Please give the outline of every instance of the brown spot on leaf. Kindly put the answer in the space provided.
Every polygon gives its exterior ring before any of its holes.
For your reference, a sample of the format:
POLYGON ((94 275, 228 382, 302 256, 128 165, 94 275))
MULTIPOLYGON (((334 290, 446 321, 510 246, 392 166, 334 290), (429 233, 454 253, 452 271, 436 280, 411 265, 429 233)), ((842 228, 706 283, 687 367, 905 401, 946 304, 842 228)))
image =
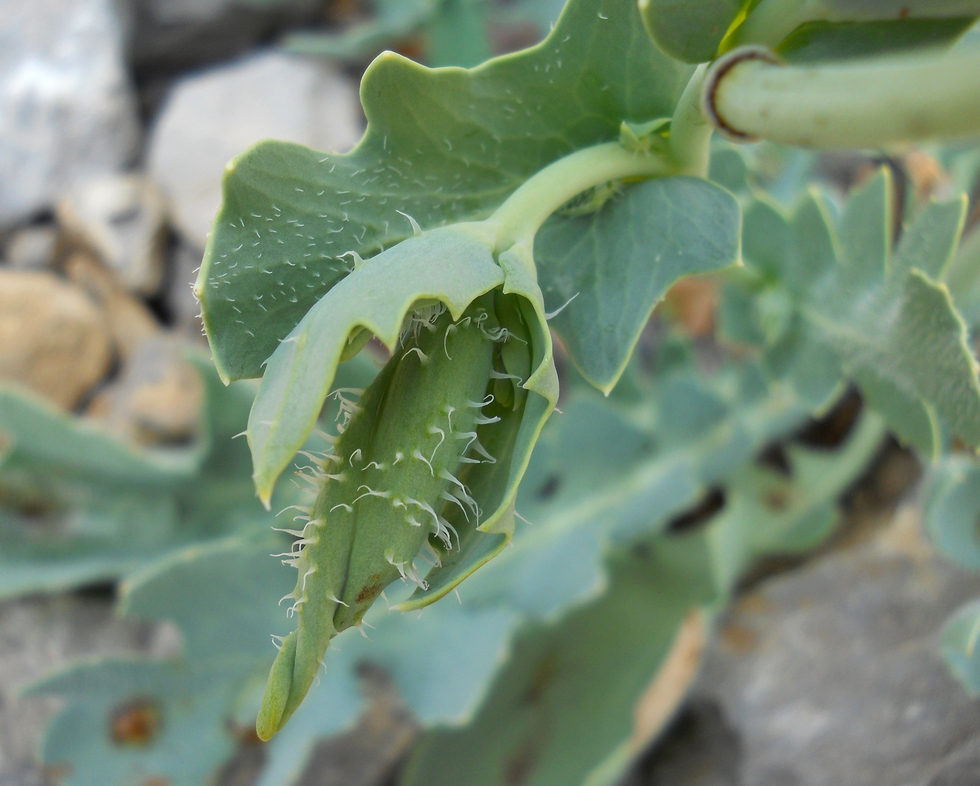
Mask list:
POLYGON ((372 601, 379 596, 384 588, 384 583, 380 581, 380 574, 374 574, 372 577, 372 583, 361 589, 355 599, 358 604, 368 601, 372 601))
POLYGON ((777 489, 769 492, 765 498, 765 504, 770 510, 778 512, 784 510, 788 507, 790 500, 790 492, 786 489, 777 489))
POLYGON ((110 722, 111 735, 114 742, 119 745, 136 746, 143 746, 149 744, 157 736, 160 726, 160 713, 157 705, 154 701, 147 699, 137 699, 120 706, 113 710, 110 722))
POLYGON ((557 671, 557 664, 553 653, 547 653, 538 663, 530 684, 522 697, 522 701, 526 704, 537 704, 553 680, 557 671))
POLYGON ((537 743, 533 738, 524 743, 514 755, 508 759, 504 766, 504 783, 508 786, 520 786, 528 781, 538 760, 540 754, 537 743))

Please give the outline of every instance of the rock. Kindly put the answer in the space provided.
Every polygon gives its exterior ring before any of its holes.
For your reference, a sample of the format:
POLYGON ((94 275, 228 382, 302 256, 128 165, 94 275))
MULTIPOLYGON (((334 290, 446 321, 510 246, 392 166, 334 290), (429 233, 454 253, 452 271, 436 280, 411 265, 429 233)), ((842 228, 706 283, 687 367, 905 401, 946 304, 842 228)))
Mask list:
POLYGON ((41 270, 50 269, 54 264, 57 254, 59 238, 58 231, 52 224, 29 226, 14 232, 6 245, 5 252, 6 260, 12 268, 23 270, 41 270))
POLYGON ((251 2, 247 0, 129 0, 131 39, 131 60, 137 73, 144 77, 195 68, 227 60, 242 54, 259 42, 274 39, 278 31, 317 22, 322 12, 323 0, 277 0, 273 2, 251 2))
POLYGON ((201 310, 199 302, 193 291, 193 286, 203 258, 203 251, 179 239, 174 245, 170 261, 171 270, 170 289, 167 295, 167 302, 172 314, 175 325, 188 337, 202 338, 202 323, 200 317, 201 310))
POLYGON ((102 421, 107 428, 126 440, 146 445, 176 444, 192 440, 198 429, 204 393, 201 377, 193 365, 185 359, 186 345, 169 337, 161 337, 141 344, 123 369, 120 378, 107 387, 94 400, 86 413, 102 421))
POLYGON ((164 200, 154 185, 138 174, 119 174, 102 176, 80 184, 58 203, 57 217, 69 239, 90 249, 105 264, 114 271, 119 282, 131 291, 146 295, 156 294, 162 281, 164 270, 163 252, 166 239, 166 220, 164 200))
POLYGON ((60 193, 73 183, 96 174, 120 169, 135 155, 139 129, 136 105, 123 62, 123 35, 113 0, 36 0, 32 2, 7 2, 0 4, 0 230, 54 205, 60 193))
POLYGON ((369 703, 353 730, 318 743, 310 757, 297 786, 379 786, 392 782, 397 765, 405 758, 414 742, 418 740, 421 730, 418 723, 404 705, 388 675, 364 663, 360 670, 361 689, 369 703))
POLYGON ((837 783, 852 786, 931 786, 980 783, 980 705, 968 697, 946 668, 938 649, 938 632, 951 611, 980 593, 980 576, 959 569, 936 555, 920 534, 917 510, 905 508, 888 528, 864 543, 826 555, 796 571, 765 581, 741 600, 728 615, 707 657, 688 709, 639 774, 627 782, 633 786, 741 786, 814 786, 837 783))
POLYGON ((101 307, 104 313, 118 353, 124 365, 130 360, 144 342, 159 336, 162 329, 146 305, 121 286, 112 273, 87 253, 80 252, 70 255, 64 264, 64 271, 67 278, 86 291, 101 307))
POLYGON ((221 178, 227 163, 256 141, 269 138, 298 142, 321 150, 342 151, 354 146, 362 133, 356 85, 332 66, 318 61, 272 52, 251 57, 182 81, 174 89, 153 130, 149 150, 149 170, 169 198, 176 225, 190 243, 202 249, 220 203, 221 178))
POLYGON ((0 270, 0 382, 20 383, 65 409, 72 410, 108 373, 113 357, 113 343, 104 315, 84 292, 48 273, 0 270))

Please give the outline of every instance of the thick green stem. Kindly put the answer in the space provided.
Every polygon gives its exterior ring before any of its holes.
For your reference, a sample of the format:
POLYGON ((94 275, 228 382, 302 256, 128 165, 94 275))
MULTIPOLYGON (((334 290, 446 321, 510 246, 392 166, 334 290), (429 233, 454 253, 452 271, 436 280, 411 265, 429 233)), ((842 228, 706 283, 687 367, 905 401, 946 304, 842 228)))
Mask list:
POLYGON ((671 121, 669 141, 671 151, 679 166, 680 173, 703 177, 707 177, 710 154, 710 141, 714 128, 705 112, 701 99, 708 68, 708 64, 702 64, 693 74, 678 103, 671 121))
POLYGON ((616 180, 664 176, 677 173, 678 167, 674 162, 660 154, 628 150, 616 141, 597 145, 577 151, 551 164, 529 179, 506 200, 484 223, 492 228, 497 239, 496 250, 502 253, 520 241, 529 242, 548 217, 571 199, 590 188, 616 180))
POLYGON ((902 57, 810 67, 787 66, 773 62, 774 58, 752 47, 731 52, 711 66, 705 87, 704 99, 708 114, 718 127, 736 139, 765 139, 795 146, 825 148, 865 148, 932 138, 949 138, 980 133, 980 51, 972 51, 902 57))
POLYGON ((915 18, 945 18, 969 16, 980 14, 980 0, 761 0, 744 21, 722 44, 723 52, 742 45, 756 44, 774 48, 799 26, 807 22, 820 21, 834 22, 863 21, 915 18))

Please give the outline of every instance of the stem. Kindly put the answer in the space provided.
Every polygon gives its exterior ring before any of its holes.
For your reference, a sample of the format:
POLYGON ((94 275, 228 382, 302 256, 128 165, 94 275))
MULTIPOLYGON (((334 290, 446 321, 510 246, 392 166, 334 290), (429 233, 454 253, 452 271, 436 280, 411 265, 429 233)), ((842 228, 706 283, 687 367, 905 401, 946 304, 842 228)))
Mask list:
POLYGON ((717 126, 737 139, 760 138, 795 146, 864 148, 936 137, 949 138, 980 132, 980 50, 904 57, 810 67, 786 66, 774 63, 757 49, 742 48, 722 58, 713 65, 707 80, 704 98, 708 113, 717 126))
POLYGON ((744 21, 722 44, 722 51, 728 51, 742 45, 755 44, 774 48, 799 26, 808 22, 839 22, 893 20, 913 18, 947 18, 971 16, 980 13, 980 2, 976 0, 877 0, 873 3, 866 0, 761 0, 744 21))
POLYGON ((496 251, 502 252, 521 241, 530 241, 548 217, 568 201, 588 189, 615 180, 664 176, 676 173, 677 165, 661 155, 627 150, 618 141, 597 145, 577 151, 551 164, 533 176, 515 191, 485 222, 492 228, 497 238, 496 251))
POLYGON ((680 173, 703 177, 707 177, 710 154, 710 141, 714 128, 705 112, 701 99, 708 68, 708 64, 702 64, 696 70, 689 81, 679 100, 671 121, 669 140, 671 150, 680 168, 680 173))
POLYGON ((828 19, 828 10, 824 0, 761 0, 739 27, 730 34, 722 44, 721 48, 723 52, 749 43, 774 48, 800 25, 808 21, 823 20, 828 19))

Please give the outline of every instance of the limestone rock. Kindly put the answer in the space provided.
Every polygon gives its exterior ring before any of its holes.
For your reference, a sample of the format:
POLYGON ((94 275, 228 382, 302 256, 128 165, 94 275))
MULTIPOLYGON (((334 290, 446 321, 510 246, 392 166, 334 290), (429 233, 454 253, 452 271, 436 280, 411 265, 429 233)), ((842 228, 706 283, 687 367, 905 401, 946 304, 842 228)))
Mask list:
POLYGON ((103 313, 84 292, 48 273, 0 270, 0 382, 20 383, 65 409, 72 410, 93 387, 106 376, 113 358, 113 344, 103 313))
POLYGON ((171 201, 171 209, 178 228, 191 244, 203 249, 221 198, 221 180, 226 164, 255 142, 268 138, 298 142, 324 151, 344 151, 356 144, 362 132, 356 85, 329 64, 270 51, 183 80, 174 89, 152 132, 149 157, 150 172, 171 201))
POLYGON ((135 153, 139 132, 135 100, 124 66, 123 35, 113 0, 37 0, 0 3, 0 230, 55 204, 58 195, 69 185, 97 173, 119 170, 135 153))
POLYGON ((167 294, 167 302, 173 316, 175 325, 189 338, 203 339, 200 304, 193 291, 193 286, 203 259, 203 251, 183 241, 179 241, 173 244, 170 260, 171 271, 169 292, 167 294))

